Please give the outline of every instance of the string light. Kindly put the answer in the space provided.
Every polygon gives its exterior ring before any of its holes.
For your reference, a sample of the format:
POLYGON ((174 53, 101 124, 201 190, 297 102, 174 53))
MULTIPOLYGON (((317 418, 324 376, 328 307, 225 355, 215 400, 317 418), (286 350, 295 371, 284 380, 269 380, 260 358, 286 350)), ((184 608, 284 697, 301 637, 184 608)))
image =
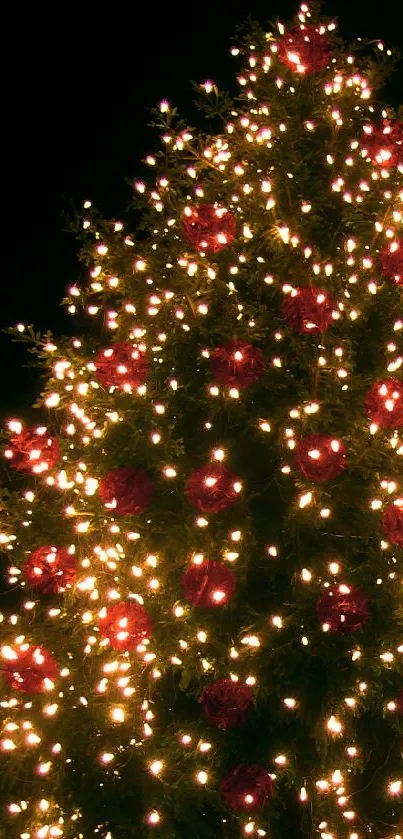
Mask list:
MULTIPOLYGON (((132 187, 152 219, 149 241, 126 232, 121 221, 101 225, 87 200, 81 225, 92 241, 88 283, 69 287, 67 311, 91 316, 94 329, 101 314, 109 339, 96 355, 90 340, 42 341, 39 347, 51 374, 42 402, 51 417, 62 417, 60 435, 41 425, 31 428, 11 419, 4 454, 8 467, 34 479, 34 490, 24 490, 2 519, 0 538, 10 585, 21 587, 22 609, 1 617, 4 640, 1 652, 6 688, 0 698, 4 718, 0 732, 0 750, 10 764, 32 754, 31 799, 6 803, 7 815, 23 824, 21 839, 47 839, 79 832, 79 813, 61 813, 52 795, 60 764, 74 762, 61 722, 59 744, 53 734, 64 714, 97 714, 99 770, 119 780, 134 753, 141 757, 154 785, 168 784, 171 771, 206 798, 219 787, 219 742, 210 731, 175 721, 162 740, 157 683, 170 668, 192 684, 210 684, 216 674, 250 691, 258 708, 264 700, 264 675, 282 655, 287 679, 283 697, 273 679, 270 703, 294 725, 307 718, 310 703, 299 689, 315 655, 329 664, 340 639, 340 683, 350 668, 338 700, 325 703, 317 718, 328 747, 309 777, 303 777, 297 746, 291 753, 273 725, 270 779, 292 781, 297 808, 312 801, 313 831, 324 839, 363 839, 374 832, 366 816, 353 809, 351 776, 368 756, 356 737, 355 719, 366 702, 377 703, 374 680, 389 677, 382 711, 395 736, 402 700, 396 687, 402 650, 390 633, 370 643, 365 631, 352 642, 342 612, 338 639, 330 622, 319 620, 314 598, 335 587, 347 597, 365 559, 378 593, 396 604, 401 593, 399 524, 387 527, 386 505, 398 516, 402 492, 398 457, 403 456, 402 423, 382 425, 385 414, 399 417, 400 391, 383 380, 399 380, 403 363, 400 262, 403 217, 402 160, 392 166, 402 141, 393 148, 387 114, 372 105, 368 74, 355 56, 327 57, 314 84, 323 109, 306 110, 301 128, 300 149, 315 147, 326 173, 323 189, 342 223, 331 246, 322 246, 317 231, 321 195, 299 180, 299 153, 288 154, 293 138, 293 109, 312 70, 306 45, 333 32, 333 22, 312 25, 313 11, 306 2, 298 10, 296 31, 279 24, 275 32, 231 51, 235 57, 245 51, 245 65, 239 77, 243 106, 234 103, 221 136, 200 140, 184 127, 175 128, 174 109, 166 99, 159 104, 164 156, 148 154, 149 175, 132 187), (61 545, 46 548, 46 564, 54 569, 58 551, 66 550, 76 563, 76 574, 54 602, 42 602, 29 577, 28 558, 45 523, 50 497, 61 545), (356 407, 359 420, 346 434, 347 466, 337 489, 296 467, 299 439, 329 425, 335 404, 330 453, 340 455, 342 431, 356 407), (212 588, 208 609, 202 599, 213 565, 232 577, 236 603, 248 606, 245 582, 255 564, 265 581, 290 580, 286 596, 262 616, 254 608, 237 630, 237 607, 230 613, 225 578, 212 588), (222 316, 249 346, 262 350, 263 365, 248 391, 239 375, 246 356, 239 346, 230 355, 228 382, 213 377, 215 291, 219 290, 222 316), (386 318, 379 336, 379 398, 385 411, 365 418, 355 358, 369 315, 377 306, 386 318), (113 452, 122 468, 138 456, 150 470, 149 502, 122 513, 116 484, 112 497, 100 505, 100 488, 113 452), (314 290, 314 305, 325 308, 328 289, 335 294, 326 337, 309 309, 303 316, 304 334, 292 335, 292 325, 276 311, 279 295, 292 302, 298 297, 296 281, 314 290), (205 499, 216 492, 220 474, 239 462, 245 465, 230 487, 240 507, 213 509, 205 499), (247 449, 242 453, 232 434, 240 426, 260 453, 268 494, 258 498, 247 449), (181 489, 203 455, 210 469, 194 516, 181 489), (368 520, 368 535, 344 530, 343 503, 368 520), (203 570, 193 598, 186 597, 177 574, 185 566, 203 570), (351 500, 348 468, 357 473, 365 459, 367 472, 362 497, 351 500), (267 510, 266 542, 255 544, 254 513, 255 504, 267 510), (58 630, 61 650, 34 646, 58 630), (103 623, 117 606, 120 617, 107 634, 103 623), (281 465, 274 475, 268 453, 281 450, 281 465), (295 546, 299 529, 318 536, 295 546), (378 124, 383 126, 380 148, 372 147, 378 124), (189 409, 192 440, 181 426, 189 409), (299 351, 304 383, 294 371, 299 351), (286 381, 295 392, 286 405, 286 381), (222 638, 230 614, 231 637, 222 638), (200 378, 200 402, 193 401, 200 378), (27 683, 35 695, 23 696, 27 683), (178 171, 183 191, 175 189, 178 171), (33 663, 23 656, 33 648, 33 663), (341 556, 333 555, 336 537, 341 556)), ((396 802, 403 790, 392 764, 385 782, 374 776, 375 793, 396 802)), ((238 828, 245 836, 267 836, 256 813, 238 828)), ((141 815, 143 826, 165 829, 164 813, 154 808, 141 815)), ((312 466, 323 466, 324 449, 313 444, 306 452, 312 466)), ((219 102, 218 86, 209 80, 200 85, 210 103, 219 102)), ((37 558, 33 574, 43 579, 45 568, 37 558)), ((247 810, 254 804, 253 790, 243 797, 247 810)), ((18 323, 15 333, 25 340, 28 328, 18 323)), ((324 56, 311 50, 312 63, 324 56)))

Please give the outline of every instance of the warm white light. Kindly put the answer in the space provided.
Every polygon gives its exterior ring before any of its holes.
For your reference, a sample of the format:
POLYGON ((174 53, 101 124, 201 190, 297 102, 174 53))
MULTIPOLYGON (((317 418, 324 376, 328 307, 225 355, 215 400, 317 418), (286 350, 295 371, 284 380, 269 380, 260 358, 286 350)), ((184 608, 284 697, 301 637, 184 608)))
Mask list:
POLYGON ((388 787, 388 789, 391 795, 395 796, 396 795, 400 795, 400 794, 402 790, 402 784, 401 780, 398 780, 391 782, 388 787))
POLYGON ((147 819, 148 824, 152 825, 156 825, 160 823, 161 819, 160 814, 156 811, 152 811, 152 812, 148 814, 147 819))
POLYGON ((327 727, 328 729, 331 733, 336 735, 341 734, 342 730, 342 726, 340 721, 333 715, 332 715, 327 722, 327 727))
POLYGON ((164 765, 162 761, 158 760, 157 760, 150 764, 150 770, 155 776, 159 775, 162 770, 164 765))
POLYGON ((111 714, 111 719, 115 722, 119 723, 123 723, 125 719, 125 715, 123 709, 119 707, 116 707, 112 709, 111 714))

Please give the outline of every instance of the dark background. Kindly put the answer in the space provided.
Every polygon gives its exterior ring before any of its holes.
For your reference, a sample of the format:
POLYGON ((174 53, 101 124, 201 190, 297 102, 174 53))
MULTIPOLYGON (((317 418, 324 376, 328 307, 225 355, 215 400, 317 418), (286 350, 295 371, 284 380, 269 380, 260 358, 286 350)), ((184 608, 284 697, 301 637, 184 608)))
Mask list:
MULTIPOLYGON (((32 323, 40 330, 51 329, 56 335, 67 330, 67 320, 60 305, 66 287, 77 278, 78 267, 75 238, 65 232, 61 213, 89 197, 107 217, 122 218, 131 193, 123 178, 138 174, 140 161, 158 141, 147 124, 151 118, 149 110, 165 97, 179 107, 182 116, 195 126, 200 119, 192 104, 193 93, 188 80, 201 82, 211 78, 222 88, 236 90, 235 71, 238 66, 228 52, 237 26, 249 15, 264 23, 279 15, 284 21, 296 11, 297 2, 217 0, 184 4, 181 0, 164 4, 159 11, 153 2, 108 3, 103 12, 100 4, 32 5, 27 12, 18 3, 7 7, 8 23, 3 22, 2 79, 3 206, 5 213, 1 260, 2 286, 0 328, 21 322, 32 323)), ((366 0, 327 0, 323 5, 324 13, 340 17, 340 32, 348 41, 360 36, 385 40, 388 47, 403 46, 403 11, 393 12, 391 2, 372 4, 366 0)), ((4 382, 0 416, 23 415, 40 389, 35 370, 24 368, 25 348, 11 343, 7 335, 0 338, 4 382)), ((403 62, 385 90, 385 100, 396 106, 403 98, 403 62)))

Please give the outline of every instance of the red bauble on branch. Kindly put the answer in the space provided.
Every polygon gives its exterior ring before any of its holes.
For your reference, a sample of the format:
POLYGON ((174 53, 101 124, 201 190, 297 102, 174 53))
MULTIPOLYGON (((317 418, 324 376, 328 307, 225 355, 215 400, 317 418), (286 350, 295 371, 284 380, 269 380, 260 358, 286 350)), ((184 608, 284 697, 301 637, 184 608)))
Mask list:
POLYGON ((234 240, 236 233, 236 221, 232 213, 222 207, 209 204, 202 204, 186 208, 183 220, 183 230, 186 240, 197 250, 203 252, 217 253, 227 247, 234 240))
POLYGON ((331 43, 327 31, 324 26, 320 27, 302 25, 294 28, 284 35, 278 45, 278 54, 281 61, 292 69, 300 73, 311 74, 324 70, 331 60, 331 43))
POLYGON ((335 301, 325 289, 306 286, 297 288, 287 295, 282 306, 282 313, 283 317, 292 330, 300 333, 317 335, 323 333, 331 323, 333 319, 333 312, 337 312, 337 305, 335 301))
POLYGON ((246 342, 236 340, 212 350, 211 357, 210 368, 215 381, 226 386, 238 388, 240 390, 245 389, 259 380, 263 374, 264 370, 264 356, 262 351, 258 347, 246 342))
POLYGON ((328 434, 315 433, 301 439, 297 445, 295 451, 295 463, 299 471, 308 479, 314 482, 322 482, 335 478, 345 469, 347 457, 345 448, 342 442, 333 436, 328 434))
POLYGON ((7 657, 3 654, 3 676, 13 689, 23 693, 39 693, 47 690, 51 690, 58 674, 58 668, 56 660, 50 652, 38 646, 25 644, 23 648, 7 648, 7 657))
POLYGON ((130 467, 122 467, 113 470, 106 474, 101 480, 99 486, 99 495, 106 508, 110 510, 116 515, 131 515, 138 514, 145 510, 151 501, 153 493, 153 488, 150 480, 146 472, 130 467))
POLYGON ((125 392, 130 392, 144 384, 148 371, 148 362, 143 350, 128 342, 119 342, 100 350, 94 359, 95 373, 97 380, 106 388, 114 387, 125 392))
POLYGON ((192 562, 188 567, 183 576, 183 589, 186 599, 195 606, 205 608, 222 606, 226 604, 232 596, 236 587, 236 582, 234 574, 231 569, 220 562, 204 559, 200 562, 192 562))
POLYGON ((391 282, 399 286, 403 285, 403 238, 396 238, 382 250, 380 257, 380 267, 382 276, 391 282))
POLYGON ((253 693, 250 687, 246 684, 239 681, 235 682, 230 679, 224 679, 215 682, 207 686, 203 691, 200 700, 204 716, 211 723, 221 729, 226 730, 243 723, 250 711, 253 705, 253 693))
POLYGON ((46 428, 42 427, 35 428, 31 427, 20 431, 12 436, 5 452, 5 456, 16 470, 25 473, 40 474, 47 471, 55 466, 60 457, 60 451, 59 444, 56 437, 49 435, 46 428))
POLYGON ((207 513, 216 513, 227 509, 236 501, 242 488, 242 485, 239 480, 231 471, 218 462, 217 464, 210 464, 195 471, 186 481, 186 494, 191 504, 201 511, 207 513))
POLYGON ((221 796, 228 807, 235 811, 248 812, 253 813, 263 809, 271 800, 273 793, 273 782, 267 770, 260 766, 254 765, 240 764, 230 771, 221 782, 220 787, 221 796))
POLYGON ((382 520, 382 525, 388 540, 393 544, 403 547, 403 499, 399 499, 385 508, 382 520))
POLYGON ((342 584, 337 586, 333 586, 326 589, 317 601, 317 614, 320 622, 327 631, 338 631, 344 633, 349 633, 361 628, 368 621, 370 614, 368 601, 359 589, 349 585, 342 584))
POLYGON ((59 593, 64 591, 72 585, 76 578, 77 574, 77 570, 75 557, 68 552, 65 548, 50 546, 41 546, 33 551, 25 561, 23 571, 25 578, 33 588, 37 588, 45 593, 59 593))
POLYGON ((102 610, 101 615, 98 619, 98 624, 100 633, 104 638, 108 638, 111 646, 114 650, 127 651, 136 647, 146 639, 150 638, 152 634, 152 621, 150 616, 146 609, 138 603, 131 601, 119 602, 109 605, 102 610))
POLYGON ((403 123, 399 120, 389 120, 385 119, 380 123, 375 125, 369 124, 364 126, 361 144, 362 148, 367 151, 367 157, 375 164, 385 167, 398 166, 403 164, 403 123))
POLYGON ((376 381, 368 392, 365 400, 365 404, 368 417, 371 421, 381 428, 398 428, 403 426, 403 384, 398 380, 394 378, 390 378, 376 381))

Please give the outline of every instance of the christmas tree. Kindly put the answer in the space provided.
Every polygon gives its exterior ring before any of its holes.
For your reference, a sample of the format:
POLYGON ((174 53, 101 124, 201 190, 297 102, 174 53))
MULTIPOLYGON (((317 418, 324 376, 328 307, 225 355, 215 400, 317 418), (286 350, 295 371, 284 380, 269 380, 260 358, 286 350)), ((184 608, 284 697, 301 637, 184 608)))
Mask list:
POLYGON ((105 221, 87 201, 77 228, 88 273, 87 282, 70 287, 66 304, 77 325, 77 337, 58 340, 20 325, 14 335, 27 342, 48 374, 34 425, 11 419, 4 444, 4 485, 1 498, 3 565, 10 588, 1 614, 1 838, 6 839, 188 839, 235 839, 246 836, 274 839, 402 839, 403 646, 402 563, 403 553, 403 385, 402 381, 403 279, 403 122, 379 102, 379 89, 395 58, 381 43, 345 45, 337 36, 335 23, 304 2, 291 25, 251 26, 231 52, 244 63, 239 75, 240 93, 234 100, 206 81, 200 93, 211 130, 206 134, 188 128, 168 102, 162 102, 154 121, 162 140, 157 153, 147 158, 147 176, 133 183, 134 233, 119 221, 105 221))

